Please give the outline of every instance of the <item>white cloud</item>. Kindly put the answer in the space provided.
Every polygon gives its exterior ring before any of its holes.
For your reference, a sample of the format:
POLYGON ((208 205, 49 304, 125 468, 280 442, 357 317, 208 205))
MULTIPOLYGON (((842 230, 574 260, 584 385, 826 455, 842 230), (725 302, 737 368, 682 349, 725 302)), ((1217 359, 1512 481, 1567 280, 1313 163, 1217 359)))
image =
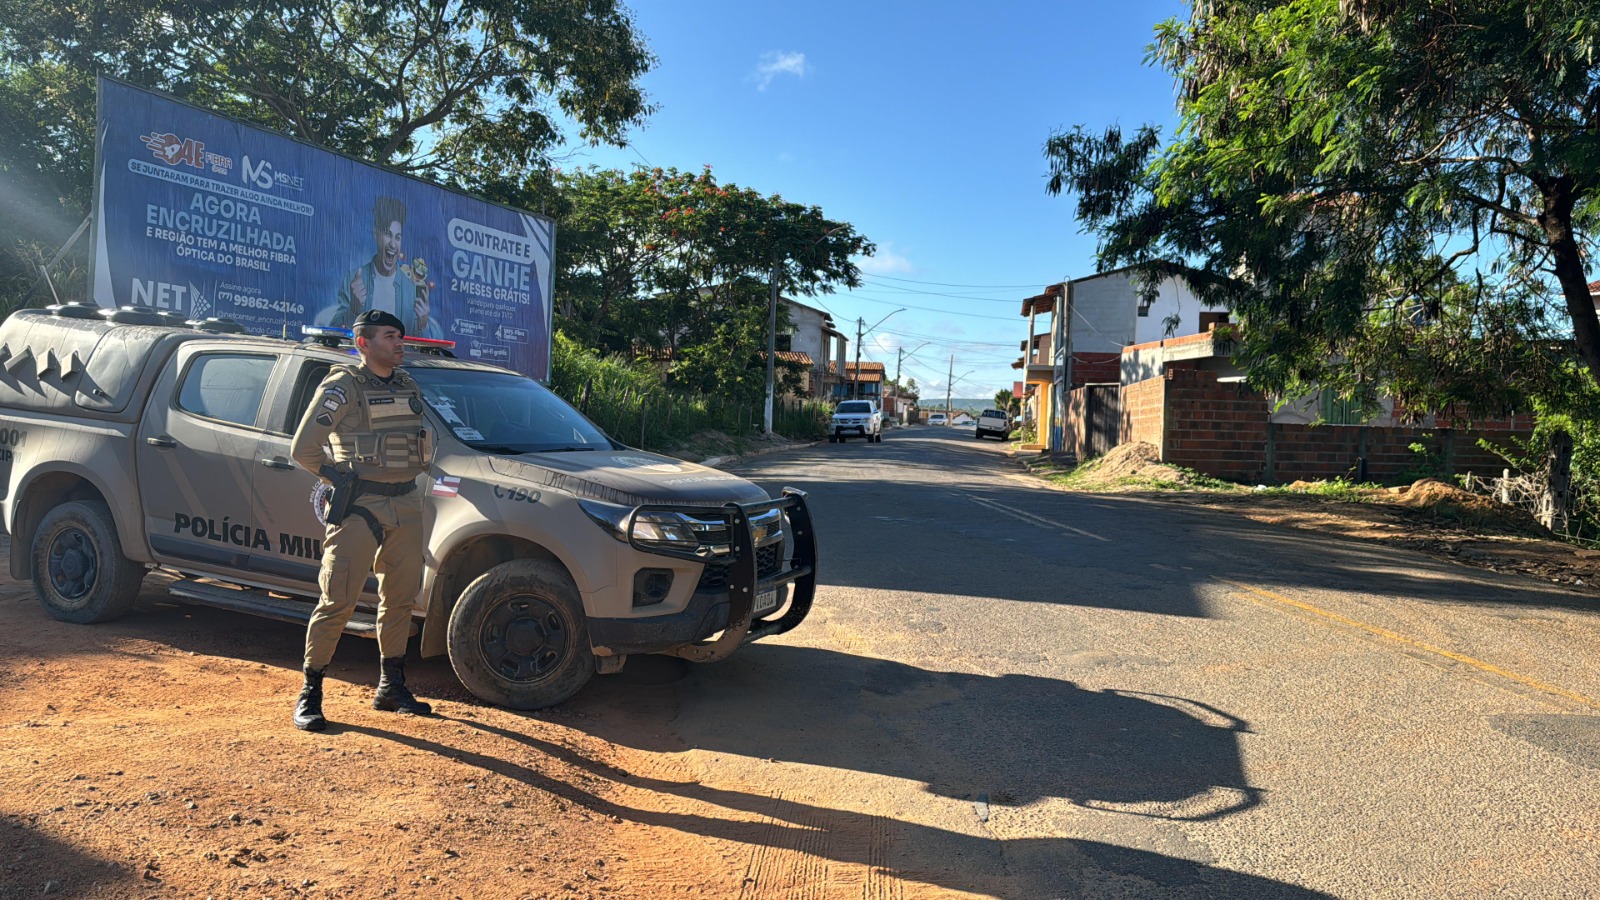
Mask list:
POLYGON ((768 51, 762 55, 760 62, 751 77, 757 82, 757 91, 765 91, 774 79, 781 75, 792 75, 796 77, 804 77, 808 70, 805 54, 796 52, 768 51))
POLYGON ((915 269, 910 259, 893 251, 891 243, 887 242, 878 248, 874 256, 857 258, 856 262, 861 271, 868 274, 881 275, 906 274, 912 273, 915 269))

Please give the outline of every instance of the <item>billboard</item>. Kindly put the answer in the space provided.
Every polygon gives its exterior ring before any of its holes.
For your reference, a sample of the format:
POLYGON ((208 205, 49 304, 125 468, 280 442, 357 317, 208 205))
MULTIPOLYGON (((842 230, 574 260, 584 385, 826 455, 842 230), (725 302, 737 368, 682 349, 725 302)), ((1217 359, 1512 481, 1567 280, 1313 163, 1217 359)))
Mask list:
POLYGON ((490 203, 288 138, 113 79, 100 78, 96 128, 95 247, 91 295, 100 306, 137 306, 177 312, 188 318, 231 318, 253 333, 298 338, 305 323, 346 327, 364 309, 380 308, 400 316, 409 334, 457 341, 456 356, 502 365, 546 380, 549 374, 552 310, 554 222, 547 218, 490 203))

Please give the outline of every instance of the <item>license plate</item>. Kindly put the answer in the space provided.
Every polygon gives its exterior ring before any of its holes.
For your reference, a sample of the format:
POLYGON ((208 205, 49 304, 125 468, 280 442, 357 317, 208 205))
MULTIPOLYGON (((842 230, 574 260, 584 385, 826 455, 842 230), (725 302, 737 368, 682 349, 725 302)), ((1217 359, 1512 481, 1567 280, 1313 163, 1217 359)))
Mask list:
POLYGON ((779 604, 779 589, 773 589, 766 591, 760 592, 757 597, 753 607, 753 612, 757 614, 775 609, 779 604))

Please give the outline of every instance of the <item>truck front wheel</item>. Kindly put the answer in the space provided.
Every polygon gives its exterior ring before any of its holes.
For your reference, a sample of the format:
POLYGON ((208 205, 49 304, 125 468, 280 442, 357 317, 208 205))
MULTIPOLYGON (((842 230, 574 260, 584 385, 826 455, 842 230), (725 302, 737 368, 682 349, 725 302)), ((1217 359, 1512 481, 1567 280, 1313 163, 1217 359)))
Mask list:
POLYGON ((146 570, 123 555, 111 514, 103 504, 95 501, 74 501, 58 505, 47 514, 34 533, 31 549, 35 593, 49 614, 59 620, 83 625, 111 620, 129 612, 136 599, 146 570))
POLYGON ((585 685, 596 669, 579 592, 565 571, 553 563, 537 560, 517 560, 497 565, 468 585, 450 615, 447 636, 448 655, 459 680, 476 696, 494 704, 518 710, 533 710, 555 705, 571 697, 585 685))

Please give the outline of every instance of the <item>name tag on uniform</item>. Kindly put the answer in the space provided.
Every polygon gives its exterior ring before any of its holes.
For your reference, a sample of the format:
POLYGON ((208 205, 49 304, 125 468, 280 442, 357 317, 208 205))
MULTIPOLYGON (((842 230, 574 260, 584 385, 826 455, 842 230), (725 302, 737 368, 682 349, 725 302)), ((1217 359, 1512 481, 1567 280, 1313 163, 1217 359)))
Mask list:
POLYGON ((397 398, 391 394, 377 395, 367 394, 367 402, 370 418, 376 423, 395 417, 407 417, 413 415, 405 404, 397 402, 397 398))

